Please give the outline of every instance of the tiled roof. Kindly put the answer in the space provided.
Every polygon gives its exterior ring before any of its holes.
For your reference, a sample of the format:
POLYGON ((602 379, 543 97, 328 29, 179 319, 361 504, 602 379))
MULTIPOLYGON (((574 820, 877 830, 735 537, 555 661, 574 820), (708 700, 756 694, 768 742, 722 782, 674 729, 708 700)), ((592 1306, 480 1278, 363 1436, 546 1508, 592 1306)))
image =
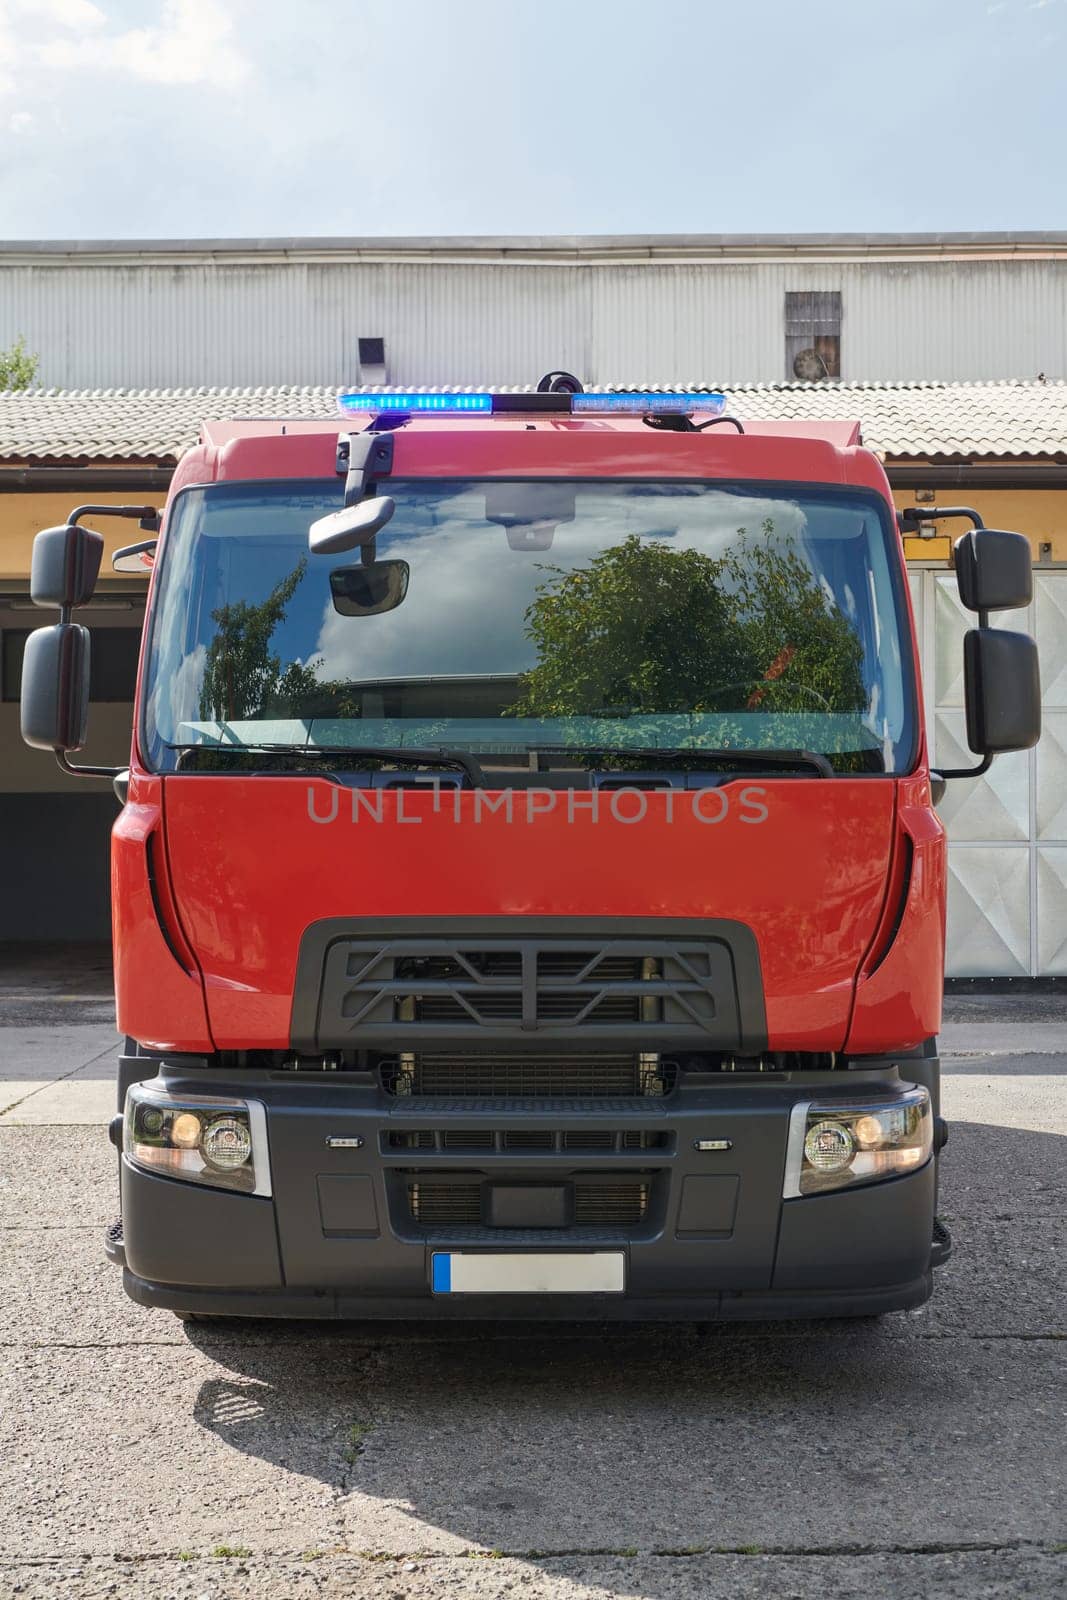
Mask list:
MULTIPOLYGON (((1067 382, 1011 381, 985 383, 909 383, 738 385, 729 390, 729 410, 756 420, 861 420, 865 444, 891 458, 1067 458, 1067 382)), ((328 386, 150 390, 38 390, 0 394, 0 463, 124 462, 170 464, 196 439, 201 420, 280 417, 336 420, 336 389, 328 386)))
POLYGON ((746 385, 732 390, 740 417, 818 420, 859 418, 865 444, 891 458, 965 457, 969 458, 1052 457, 1067 455, 1067 382, 1004 381, 984 383, 911 383, 746 385))

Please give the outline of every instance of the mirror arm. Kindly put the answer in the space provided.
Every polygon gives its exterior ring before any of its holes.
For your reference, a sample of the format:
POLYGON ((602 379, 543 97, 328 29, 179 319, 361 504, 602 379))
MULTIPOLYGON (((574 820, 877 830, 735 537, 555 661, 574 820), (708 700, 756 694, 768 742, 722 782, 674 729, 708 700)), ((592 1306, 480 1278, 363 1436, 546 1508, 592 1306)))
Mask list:
POLYGON ((991 766, 994 758, 992 754, 986 754, 975 767, 963 769, 931 769, 930 776, 932 784, 939 780, 945 781, 958 778, 970 778, 984 774, 991 766))
POLYGON ((79 777, 100 778, 105 778, 113 781, 127 769, 113 766, 77 765, 70 763, 65 752, 57 747, 53 752, 58 765, 67 774, 79 777))
POLYGON ((393 438, 391 434, 375 434, 365 433, 341 435, 338 441, 336 456, 336 471, 346 475, 344 504, 346 508, 359 503, 371 490, 372 480, 390 475, 393 467, 393 438))
POLYGON ((986 527, 980 514, 971 508, 960 506, 941 507, 931 506, 911 506, 899 510, 896 515, 899 533, 904 534, 912 534, 917 532, 922 524, 948 518, 967 518, 977 530, 986 527))
POLYGON ((158 532, 161 519, 156 507, 144 505, 109 505, 88 503, 76 507, 67 519, 69 525, 76 525, 83 516, 90 515, 100 516, 105 515, 138 520, 145 531, 158 532))

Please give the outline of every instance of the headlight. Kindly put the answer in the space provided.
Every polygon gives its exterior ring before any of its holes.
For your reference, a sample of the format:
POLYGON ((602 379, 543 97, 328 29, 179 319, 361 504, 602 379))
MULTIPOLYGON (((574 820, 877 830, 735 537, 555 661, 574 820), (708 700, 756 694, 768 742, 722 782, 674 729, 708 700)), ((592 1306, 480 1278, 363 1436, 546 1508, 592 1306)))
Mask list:
POLYGON ((821 1193, 897 1175, 919 1168, 930 1157, 932 1146, 932 1121, 928 1091, 921 1087, 911 1087, 892 1099, 806 1102, 795 1105, 791 1113, 783 1196, 788 1198, 821 1193))
POLYGON ((208 1096, 172 1096, 161 1079, 130 1085, 126 1099, 123 1149, 127 1159, 137 1167, 169 1177, 244 1193, 270 1196, 271 1186, 264 1106, 259 1102, 208 1096))

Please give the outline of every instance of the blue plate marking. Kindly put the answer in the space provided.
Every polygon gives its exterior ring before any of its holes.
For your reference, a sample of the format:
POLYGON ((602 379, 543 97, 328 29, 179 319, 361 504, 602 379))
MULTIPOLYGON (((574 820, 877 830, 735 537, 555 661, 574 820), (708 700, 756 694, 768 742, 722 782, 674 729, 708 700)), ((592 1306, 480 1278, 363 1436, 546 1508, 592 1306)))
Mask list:
POLYGON ((435 1293, 451 1293, 451 1254, 435 1253, 432 1257, 432 1288, 435 1293))

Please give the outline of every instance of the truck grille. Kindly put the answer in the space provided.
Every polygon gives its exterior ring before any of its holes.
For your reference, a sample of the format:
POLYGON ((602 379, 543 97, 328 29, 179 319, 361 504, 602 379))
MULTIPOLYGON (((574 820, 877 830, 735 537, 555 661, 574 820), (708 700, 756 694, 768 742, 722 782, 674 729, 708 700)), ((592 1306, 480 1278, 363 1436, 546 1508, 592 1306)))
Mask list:
MULTIPOLYGON (((520 1024, 524 1021, 523 960, 519 950, 490 950, 405 958, 395 963, 395 981, 418 991, 414 995, 414 1021, 425 1024, 520 1024), (435 992, 424 992, 433 984, 435 992)), ((589 951, 557 951, 553 949, 536 951, 534 973, 536 1016, 539 1022, 587 1022, 623 1024, 642 1020, 640 994, 603 992, 604 985, 638 985, 659 976, 658 963, 644 961, 638 956, 611 956, 589 951)))
MULTIPOLYGON (((472 1020, 484 1024, 522 1024, 522 999, 518 993, 479 994, 475 1007, 466 996, 442 994, 415 996, 413 1021, 423 1024, 469 1024, 472 1020)), ((639 997, 629 995, 588 997, 582 994, 550 993, 540 995, 538 1002, 538 1019, 543 1022, 590 1022, 610 1024, 622 1024, 641 1021, 639 997)))
MULTIPOLYGON (((592 921, 564 931, 570 919, 548 919, 544 932, 522 919, 428 919, 379 923, 381 934, 374 936, 375 918, 362 922, 363 932, 330 937, 322 947, 314 994, 301 988, 294 1001, 293 1045, 303 1051, 314 1034, 315 1048, 383 1045, 387 1048, 452 1048, 462 1040, 484 1039, 487 1032, 526 1043, 539 1032, 562 1042, 602 1040, 607 1048, 637 1047, 643 1033, 654 1049, 685 1040, 689 1047, 736 1046, 742 1035, 733 937, 752 944, 750 966, 755 959, 754 940, 740 925, 607 919, 602 933, 592 921)), ((316 940, 306 936, 300 962, 311 974, 316 940)))
POLYGON ((647 1051, 714 1050, 756 1055, 766 1046, 766 1021, 758 949, 752 929, 735 920, 656 917, 430 916, 328 918, 310 925, 302 935, 293 995, 290 1045, 301 1056, 336 1050, 456 1050, 467 1043, 483 1051, 490 1040, 505 1050, 534 1046, 538 1035, 561 1047, 647 1051))
MULTIPOLYGON (((618 1176, 609 1182, 576 1180, 573 1184, 574 1208, 572 1226, 594 1228, 633 1226, 643 1221, 647 1215, 651 1190, 650 1178, 642 1176, 618 1176)), ((446 1178, 420 1177, 407 1185, 408 1207, 411 1219, 422 1226, 437 1228, 480 1226, 482 1220, 482 1185, 480 1181, 453 1182, 446 1178)))
POLYGON ((613 1055, 579 1053, 545 1056, 514 1054, 481 1058, 457 1052, 417 1053, 382 1062, 382 1086, 391 1095, 461 1098, 612 1098, 663 1097, 673 1089, 677 1074, 676 1065, 655 1055, 625 1053, 613 1055))

